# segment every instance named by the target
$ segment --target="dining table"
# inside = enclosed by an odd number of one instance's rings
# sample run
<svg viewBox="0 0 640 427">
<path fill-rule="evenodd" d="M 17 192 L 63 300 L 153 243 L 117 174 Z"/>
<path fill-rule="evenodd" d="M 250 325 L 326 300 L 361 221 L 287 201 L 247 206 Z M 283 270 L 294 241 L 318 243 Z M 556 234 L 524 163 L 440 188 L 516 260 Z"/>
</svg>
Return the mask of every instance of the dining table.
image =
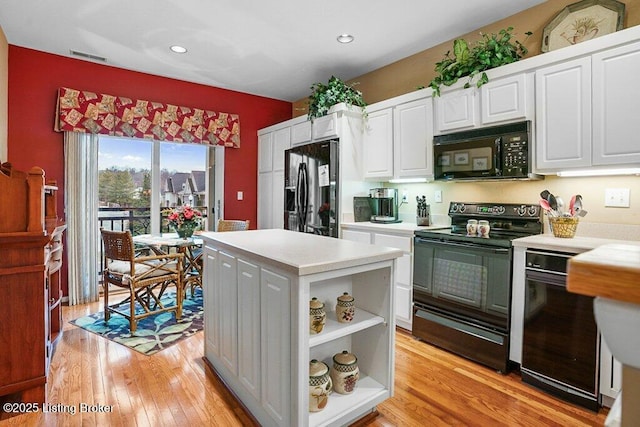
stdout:
<svg viewBox="0 0 640 427">
<path fill-rule="evenodd" d="M 186 290 L 189 286 L 191 290 L 191 296 L 193 297 L 195 288 L 198 287 L 202 288 L 202 248 L 203 240 L 197 236 L 186 238 L 179 237 L 177 233 L 163 233 L 159 234 L 145 234 L 134 236 L 133 241 L 137 248 L 151 250 L 154 254 L 159 255 L 174 252 L 180 253 L 184 255 L 183 264 L 183 296 L 186 297 Z"/>
</svg>

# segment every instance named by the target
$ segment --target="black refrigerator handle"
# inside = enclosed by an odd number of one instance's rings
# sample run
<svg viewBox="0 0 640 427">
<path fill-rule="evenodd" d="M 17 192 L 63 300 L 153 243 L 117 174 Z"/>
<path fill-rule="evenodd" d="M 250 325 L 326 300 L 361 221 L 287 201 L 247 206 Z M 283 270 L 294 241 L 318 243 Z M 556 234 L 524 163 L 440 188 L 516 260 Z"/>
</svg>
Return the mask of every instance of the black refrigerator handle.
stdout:
<svg viewBox="0 0 640 427">
<path fill-rule="evenodd" d="M 301 163 L 302 178 L 301 195 L 301 202 L 300 204 L 302 221 L 300 222 L 302 227 L 300 231 L 306 232 L 307 219 L 309 202 L 308 200 L 309 196 L 308 187 L 308 171 L 306 163 Z"/>
</svg>

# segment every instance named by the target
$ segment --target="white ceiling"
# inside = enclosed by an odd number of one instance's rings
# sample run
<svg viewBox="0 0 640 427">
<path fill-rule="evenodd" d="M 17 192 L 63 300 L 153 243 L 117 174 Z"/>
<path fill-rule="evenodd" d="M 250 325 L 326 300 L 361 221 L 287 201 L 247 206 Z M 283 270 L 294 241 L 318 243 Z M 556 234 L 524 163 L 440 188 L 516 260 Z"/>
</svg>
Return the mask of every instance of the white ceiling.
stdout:
<svg viewBox="0 0 640 427">
<path fill-rule="evenodd" d="M 107 1 L 69 0 L 2 0 L 0 7 L 0 24 L 10 44 L 70 57 L 71 50 L 106 58 L 107 65 L 289 101 L 298 100 L 310 95 L 310 86 L 315 82 L 326 82 L 331 75 L 348 80 L 536 5 L 545 0 L 264 0 L 111 0 Z M 343 33 L 354 34 L 355 42 L 345 45 L 336 42 L 336 37 Z M 175 43 L 187 47 L 188 54 L 171 53 L 169 47 Z"/>
</svg>

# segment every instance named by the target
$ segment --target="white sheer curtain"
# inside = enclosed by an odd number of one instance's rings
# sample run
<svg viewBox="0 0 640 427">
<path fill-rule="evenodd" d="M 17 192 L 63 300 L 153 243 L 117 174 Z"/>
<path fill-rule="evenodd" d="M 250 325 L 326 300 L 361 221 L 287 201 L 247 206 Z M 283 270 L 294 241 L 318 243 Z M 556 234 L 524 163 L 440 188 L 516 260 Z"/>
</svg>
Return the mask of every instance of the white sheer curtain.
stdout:
<svg viewBox="0 0 640 427">
<path fill-rule="evenodd" d="M 65 132 L 64 142 L 65 162 L 65 215 L 67 226 L 67 247 L 68 271 L 69 305 L 82 304 L 99 300 L 98 264 L 100 237 L 98 219 L 98 135 L 75 132 Z"/>
</svg>

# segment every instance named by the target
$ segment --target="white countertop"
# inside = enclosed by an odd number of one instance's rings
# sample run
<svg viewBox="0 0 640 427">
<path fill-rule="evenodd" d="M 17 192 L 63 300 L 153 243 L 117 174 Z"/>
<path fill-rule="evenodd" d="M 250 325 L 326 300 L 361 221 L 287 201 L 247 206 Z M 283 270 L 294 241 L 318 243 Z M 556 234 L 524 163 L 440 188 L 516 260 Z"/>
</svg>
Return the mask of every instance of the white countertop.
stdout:
<svg viewBox="0 0 640 427">
<path fill-rule="evenodd" d="M 615 244 L 640 245 L 640 241 L 630 240 L 623 240 L 602 238 L 577 236 L 573 238 L 559 238 L 552 235 L 554 234 L 540 234 L 516 239 L 512 241 L 514 247 L 524 247 L 528 248 L 552 250 L 570 253 L 579 253 L 594 249 L 605 244 Z"/>
<path fill-rule="evenodd" d="M 345 222 L 341 223 L 341 227 L 347 229 L 359 230 L 377 232 L 390 232 L 394 234 L 412 236 L 416 230 L 436 229 L 449 228 L 449 225 L 441 225 L 419 226 L 414 222 L 405 222 L 385 224 L 383 223 L 374 223 L 367 221 L 363 222 Z"/>
<path fill-rule="evenodd" d="M 329 271 L 394 259 L 403 256 L 402 250 L 349 241 L 316 235 L 278 229 L 228 232 L 205 232 L 200 235 L 205 244 L 211 244 L 217 248 L 237 251 L 260 259 L 264 262 L 300 276 Z"/>
</svg>

